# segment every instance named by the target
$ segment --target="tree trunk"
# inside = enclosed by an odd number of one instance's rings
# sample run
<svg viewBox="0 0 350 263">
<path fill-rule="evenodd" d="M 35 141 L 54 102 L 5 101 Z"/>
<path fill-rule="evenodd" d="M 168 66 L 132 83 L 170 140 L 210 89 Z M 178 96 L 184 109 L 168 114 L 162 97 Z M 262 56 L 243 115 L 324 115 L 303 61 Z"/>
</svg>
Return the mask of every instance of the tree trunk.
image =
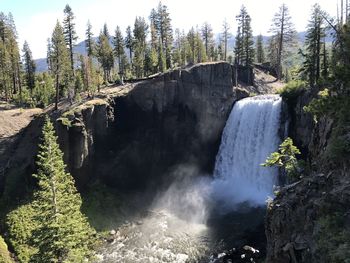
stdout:
<svg viewBox="0 0 350 263">
<path fill-rule="evenodd" d="M 277 73 L 277 77 L 280 81 L 282 77 L 282 56 L 283 46 L 284 32 L 285 14 L 285 7 L 283 4 L 282 11 L 281 25 L 280 34 L 279 45 L 278 49 L 277 62 L 277 70 L 276 68 Z"/>
<path fill-rule="evenodd" d="M 56 89 L 55 104 L 55 110 L 59 109 L 58 108 L 59 92 L 59 78 L 57 72 L 56 74 L 56 83 L 55 87 L 56 85 Z"/>
<path fill-rule="evenodd" d="M 320 44 L 321 39 L 319 38 L 321 38 L 320 33 L 321 35 L 321 28 L 320 30 L 321 25 L 319 24 L 317 28 L 317 34 L 316 38 L 317 42 L 316 49 L 316 74 L 315 78 L 316 82 L 318 82 L 320 75 L 320 58 L 321 42 Z"/>
</svg>

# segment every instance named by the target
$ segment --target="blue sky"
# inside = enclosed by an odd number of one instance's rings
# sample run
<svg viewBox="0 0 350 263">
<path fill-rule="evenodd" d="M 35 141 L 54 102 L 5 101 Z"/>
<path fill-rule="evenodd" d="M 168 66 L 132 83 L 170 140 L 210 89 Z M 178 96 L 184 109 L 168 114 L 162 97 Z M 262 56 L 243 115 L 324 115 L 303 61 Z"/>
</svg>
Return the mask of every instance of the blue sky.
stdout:
<svg viewBox="0 0 350 263">
<path fill-rule="evenodd" d="M 19 35 L 19 42 L 21 46 L 26 39 L 31 47 L 34 58 L 44 57 L 46 53 L 46 41 L 50 36 L 57 19 L 62 21 L 63 17 L 63 9 L 67 3 L 71 6 L 76 18 L 76 25 L 79 41 L 83 41 L 87 20 L 90 19 L 96 36 L 106 21 L 111 34 L 118 24 L 124 32 L 127 25 L 132 25 L 136 16 L 143 16 L 147 19 L 152 8 L 158 5 L 159 0 L 45 0 L 0 0 L 0 11 L 5 13 L 12 12 L 17 28 Z M 267 34 L 270 26 L 273 15 L 278 9 L 283 2 L 287 4 L 289 8 L 295 25 L 298 31 L 304 31 L 312 5 L 317 2 L 332 15 L 336 15 L 337 0 L 244 0 L 163 0 L 162 2 L 168 6 L 172 20 L 173 27 L 187 30 L 192 26 L 200 26 L 203 22 L 207 21 L 212 24 L 215 32 L 220 32 L 222 27 L 223 20 L 226 18 L 231 27 L 231 33 L 234 34 L 237 26 L 235 21 L 235 17 L 239 11 L 241 5 L 244 4 L 252 18 L 252 26 L 255 35 L 260 33 Z"/>
</svg>

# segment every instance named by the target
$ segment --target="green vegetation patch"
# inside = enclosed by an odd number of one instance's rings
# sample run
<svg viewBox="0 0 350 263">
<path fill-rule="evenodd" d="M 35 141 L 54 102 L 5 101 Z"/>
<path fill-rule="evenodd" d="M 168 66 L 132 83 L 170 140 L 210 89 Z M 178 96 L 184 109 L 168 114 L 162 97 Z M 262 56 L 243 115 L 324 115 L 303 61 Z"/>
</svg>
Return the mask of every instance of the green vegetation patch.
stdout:
<svg viewBox="0 0 350 263">
<path fill-rule="evenodd" d="M 307 90 L 307 84 L 305 81 L 297 80 L 293 80 L 289 82 L 280 90 L 278 92 L 281 96 L 289 105 L 293 105 L 295 104 L 298 97 L 299 96 L 305 91 Z"/>
<path fill-rule="evenodd" d="M 0 235 L 0 263 L 12 263 L 13 261 L 8 250 L 7 244 L 6 244 L 4 240 Z"/>
</svg>

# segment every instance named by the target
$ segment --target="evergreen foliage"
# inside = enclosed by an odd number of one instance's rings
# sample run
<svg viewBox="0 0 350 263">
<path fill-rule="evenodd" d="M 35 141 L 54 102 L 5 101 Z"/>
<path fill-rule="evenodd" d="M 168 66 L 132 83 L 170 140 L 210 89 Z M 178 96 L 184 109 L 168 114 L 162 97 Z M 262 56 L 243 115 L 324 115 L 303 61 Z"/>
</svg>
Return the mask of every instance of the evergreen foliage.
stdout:
<svg viewBox="0 0 350 263">
<path fill-rule="evenodd" d="M 132 33 L 131 27 L 129 25 L 126 30 L 125 45 L 129 50 L 129 54 L 130 64 L 133 65 L 133 55 L 134 41 L 134 37 Z"/>
<path fill-rule="evenodd" d="M 256 61 L 259 63 L 264 63 L 265 61 L 265 53 L 264 49 L 263 38 L 261 34 L 257 36 L 256 47 Z"/>
<path fill-rule="evenodd" d="M 270 31 L 273 35 L 270 41 L 270 60 L 275 68 L 277 73 L 278 79 L 282 79 L 282 64 L 283 60 L 287 54 L 288 48 L 294 45 L 296 37 L 296 32 L 293 25 L 291 16 L 290 16 L 288 7 L 283 3 L 278 12 L 274 15 L 273 22 L 271 26 Z"/>
<path fill-rule="evenodd" d="M 11 257 L 9 252 L 8 249 L 7 245 L 2 237 L 0 235 L 0 263 L 10 263 L 14 262 Z"/>
<path fill-rule="evenodd" d="M 151 18 L 153 18 L 153 22 L 157 36 L 158 36 L 160 44 L 162 48 L 162 52 L 165 56 L 166 62 L 166 69 L 168 69 L 172 67 L 171 63 L 172 59 L 171 57 L 171 53 L 173 42 L 173 30 L 171 25 L 171 21 L 170 14 L 166 5 L 163 5 L 160 1 L 159 3 L 156 12 L 152 11 L 151 14 Z"/>
<path fill-rule="evenodd" d="M 55 102 L 55 109 L 57 109 L 60 96 L 61 96 L 66 92 L 72 89 L 71 84 L 72 78 L 71 74 L 72 72 L 70 66 L 68 50 L 67 49 L 63 29 L 60 23 L 57 21 L 55 28 L 52 34 L 50 50 L 49 51 L 49 56 L 51 63 L 51 70 L 54 76 L 55 80 L 55 87 L 56 91 Z"/>
<path fill-rule="evenodd" d="M 314 87 L 318 82 L 321 76 L 322 71 L 324 77 L 327 77 L 327 71 L 328 73 L 327 65 L 327 61 L 326 44 L 324 40 L 325 36 L 324 13 L 321 9 L 320 4 L 315 4 L 312 9 L 311 18 L 308 25 L 305 43 L 306 47 L 306 53 L 301 52 L 305 60 L 303 66 L 302 71 L 306 76 L 310 85 Z M 322 63 L 322 57 L 323 59 L 323 66 Z"/>
<path fill-rule="evenodd" d="M 144 65 L 146 50 L 146 39 L 148 30 L 148 26 L 144 18 L 140 17 L 136 17 L 134 25 L 133 36 L 134 34 L 134 59 L 133 64 L 135 71 L 136 77 L 140 78 L 144 76 Z"/>
<path fill-rule="evenodd" d="M 105 84 L 112 81 L 111 80 L 111 71 L 114 65 L 114 61 L 113 50 L 110 44 L 110 38 L 107 26 L 105 23 L 102 31 L 101 31 L 99 36 L 98 39 L 96 48 L 97 50 L 97 58 L 103 69 L 103 77 Z"/>
<path fill-rule="evenodd" d="M 18 208 L 10 213 L 7 220 L 9 228 L 11 242 L 14 246 L 21 262 L 82 262 L 91 255 L 90 247 L 94 241 L 94 230 L 90 227 L 86 217 L 80 212 L 82 201 L 75 187 L 73 177 L 65 171 L 65 165 L 63 161 L 63 154 L 59 148 L 52 123 L 51 123 L 47 117 L 43 129 L 42 143 L 39 146 L 39 152 L 37 156 L 37 161 L 38 169 L 37 174 L 33 175 L 38 181 L 38 189 L 34 194 L 33 201 L 29 204 Z"/>
<path fill-rule="evenodd" d="M 36 66 L 32 56 L 32 53 L 27 42 L 28 41 L 25 41 L 23 47 L 23 57 L 25 73 L 26 86 L 27 86 L 31 93 L 31 95 L 35 86 L 35 74 Z"/>
<path fill-rule="evenodd" d="M 67 4 L 64 9 L 64 18 L 63 22 L 64 28 L 64 34 L 67 47 L 68 46 L 70 58 L 70 63 L 73 76 L 74 74 L 74 57 L 73 48 L 77 39 L 78 38 L 76 33 L 74 19 L 75 17 L 70 6 Z"/>
<path fill-rule="evenodd" d="M 125 66 L 123 64 L 123 56 L 125 56 L 125 52 L 124 49 L 125 45 L 124 44 L 124 40 L 120 29 L 118 25 L 115 31 L 114 42 L 114 51 L 115 55 L 118 60 L 119 72 L 122 76 L 125 70 Z"/>
<path fill-rule="evenodd" d="M 89 20 L 87 23 L 86 35 L 85 44 L 87 55 L 90 57 L 94 55 L 95 53 L 95 44 L 93 39 L 92 26 Z"/>
<path fill-rule="evenodd" d="M 7 16 L 2 12 L 0 12 L 0 95 L 4 96 L 5 100 L 7 101 L 12 98 L 15 94 L 19 93 L 20 98 L 21 96 L 22 88 L 20 75 L 21 71 L 20 58 L 19 50 L 17 40 L 17 33 L 13 18 L 11 12 Z"/>
<path fill-rule="evenodd" d="M 226 61 L 227 61 L 228 42 L 228 41 L 231 37 L 231 34 L 229 33 L 230 29 L 229 25 L 226 19 L 225 19 L 223 23 L 223 30 L 221 36 L 222 34 L 223 50 L 223 60 Z"/>
<path fill-rule="evenodd" d="M 215 42 L 213 38 L 213 30 L 211 26 L 208 22 L 205 22 L 202 27 L 201 30 L 202 40 L 203 38 L 204 43 L 206 56 L 208 57 L 210 61 L 213 61 L 214 58 L 213 57 L 214 55 L 212 51 L 214 46 Z"/>
<path fill-rule="evenodd" d="M 279 147 L 279 151 L 271 153 L 271 155 L 267 158 L 265 162 L 265 163 L 261 165 L 265 167 L 270 167 L 275 166 L 284 168 L 287 174 L 287 175 L 290 179 L 297 178 L 299 177 L 300 165 L 297 160 L 296 155 L 300 154 L 300 153 L 299 149 L 295 146 L 294 147 L 292 139 L 288 137 L 283 141 Z"/>
<path fill-rule="evenodd" d="M 246 10 L 245 6 L 242 6 L 239 14 L 236 18 L 238 25 L 235 48 L 235 60 L 237 64 L 247 66 L 251 66 L 255 56 L 254 42 L 253 37 L 251 25 L 251 18 Z"/>
</svg>

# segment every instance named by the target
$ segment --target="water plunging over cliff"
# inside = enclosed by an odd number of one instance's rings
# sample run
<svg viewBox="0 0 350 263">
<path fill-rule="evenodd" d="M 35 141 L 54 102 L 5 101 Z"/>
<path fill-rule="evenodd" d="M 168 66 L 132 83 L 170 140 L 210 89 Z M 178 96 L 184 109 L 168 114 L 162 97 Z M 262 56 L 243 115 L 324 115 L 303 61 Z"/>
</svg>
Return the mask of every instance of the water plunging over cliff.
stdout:
<svg viewBox="0 0 350 263">
<path fill-rule="evenodd" d="M 239 203 L 246 202 L 255 205 L 264 204 L 267 197 L 272 195 L 273 185 L 277 183 L 277 169 L 262 167 L 261 165 L 271 153 L 277 150 L 280 139 L 278 133 L 280 124 L 281 102 L 281 98 L 277 95 L 264 95 L 242 99 L 235 104 L 227 122 L 223 133 L 220 148 L 216 158 L 214 174 L 214 194 L 216 198 L 223 201 L 225 206 L 231 206 Z"/>
</svg>

